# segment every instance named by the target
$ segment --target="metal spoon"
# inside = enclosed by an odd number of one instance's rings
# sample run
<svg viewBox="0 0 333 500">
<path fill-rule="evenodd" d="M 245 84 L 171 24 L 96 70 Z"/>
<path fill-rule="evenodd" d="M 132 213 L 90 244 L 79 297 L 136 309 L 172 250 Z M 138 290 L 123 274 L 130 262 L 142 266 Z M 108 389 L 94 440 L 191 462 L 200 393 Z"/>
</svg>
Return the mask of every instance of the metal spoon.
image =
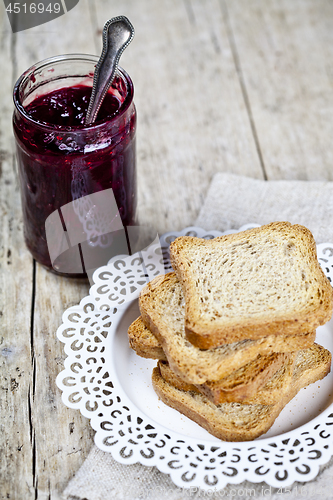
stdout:
<svg viewBox="0 0 333 500">
<path fill-rule="evenodd" d="M 134 36 L 134 28 L 126 16 L 118 16 L 107 21 L 103 29 L 103 50 L 95 70 L 94 75 L 92 92 L 85 121 L 86 125 L 92 124 L 95 120 L 104 98 L 112 83 L 121 56 L 126 47 L 130 44 Z"/>
</svg>

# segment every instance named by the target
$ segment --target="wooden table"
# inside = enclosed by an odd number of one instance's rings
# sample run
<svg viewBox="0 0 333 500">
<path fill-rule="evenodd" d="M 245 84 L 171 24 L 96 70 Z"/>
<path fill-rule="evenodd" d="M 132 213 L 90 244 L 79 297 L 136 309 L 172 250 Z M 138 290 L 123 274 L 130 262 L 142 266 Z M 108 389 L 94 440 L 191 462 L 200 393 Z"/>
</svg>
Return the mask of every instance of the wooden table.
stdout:
<svg viewBox="0 0 333 500">
<path fill-rule="evenodd" d="M 136 37 L 123 56 L 122 65 L 134 79 L 138 122 L 137 143 L 140 223 L 152 226 L 160 233 L 193 223 L 203 202 L 213 173 L 220 171 L 231 172 L 261 179 L 333 180 L 333 3 L 322 0 L 139 0 L 81 0 L 73 10 L 51 22 L 13 35 L 2 2 L 0 6 L 1 25 L 0 42 L 1 79 L 0 132 L 0 224 L 1 228 L 0 275 L 0 356 L 1 368 L 0 401 L 1 426 L 0 499 L 55 499 L 85 459 L 93 442 L 93 433 L 87 420 L 63 405 L 54 380 L 63 367 L 64 353 L 55 333 L 64 310 L 80 301 L 88 293 L 88 284 L 55 276 L 34 262 L 24 245 L 20 201 L 11 124 L 13 84 L 21 73 L 36 61 L 58 54 L 78 52 L 99 54 L 101 49 L 101 30 L 106 19 L 122 14 L 127 15 L 136 28 Z"/>
</svg>

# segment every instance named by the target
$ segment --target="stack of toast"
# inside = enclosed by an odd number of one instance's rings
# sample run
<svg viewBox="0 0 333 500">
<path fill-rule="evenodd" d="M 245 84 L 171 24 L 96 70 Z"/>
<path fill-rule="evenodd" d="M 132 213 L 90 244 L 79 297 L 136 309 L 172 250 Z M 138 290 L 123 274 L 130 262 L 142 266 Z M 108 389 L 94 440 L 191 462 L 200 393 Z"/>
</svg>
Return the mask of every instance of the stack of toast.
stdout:
<svg viewBox="0 0 333 500">
<path fill-rule="evenodd" d="M 152 376 L 153 387 L 162 401 L 190 418 L 220 439 L 230 441 L 251 440 L 267 432 L 282 409 L 302 388 L 322 378 L 330 371 L 331 353 L 315 342 L 316 328 L 330 320 L 333 304 L 333 289 L 318 263 L 314 238 L 305 227 L 277 221 L 266 226 L 208 240 L 186 236 L 177 238 L 170 246 L 170 256 L 174 272 L 156 278 L 145 286 L 140 295 L 139 302 L 141 316 L 131 324 L 128 332 L 130 345 L 139 356 L 159 360 Z"/>
</svg>

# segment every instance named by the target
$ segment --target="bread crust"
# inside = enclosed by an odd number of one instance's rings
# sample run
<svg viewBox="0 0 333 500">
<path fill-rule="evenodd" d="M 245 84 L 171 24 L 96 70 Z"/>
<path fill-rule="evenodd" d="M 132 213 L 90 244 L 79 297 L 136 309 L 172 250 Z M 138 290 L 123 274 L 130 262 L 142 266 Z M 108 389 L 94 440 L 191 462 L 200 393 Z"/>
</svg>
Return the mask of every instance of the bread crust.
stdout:
<svg viewBox="0 0 333 500">
<path fill-rule="evenodd" d="M 316 244 L 310 231 L 303 226 L 291 224 L 287 222 L 276 222 L 261 227 L 209 240 L 185 236 L 177 238 L 170 246 L 171 263 L 183 288 L 185 296 L 185 330 L 188 340 L 200 349 L 209 349 L 226 343 L 230 343 L 246 339 L 256 339 L 273 335 L 290 335 L 308 332 L 327 322 L 331 318 L 333 303 L 333 290 L 317 259 Z M 237 266 L 244 258 L 244 248 L 248 249 L 247 255 L 248 263 L 253 259 L 256 266 L 261 267 L 262 278 L 261 289 L 255 293 L 264 293 L 267 287 L 267 308 L 255 314 L 244 314 L 238 302 L 237 309 L 232 299 L 228 305 L 225 299 L 227 294 L 223 295 L 218 306 L 216 297 L 209 296 L 203 303 L 203 296 L 211 284 L 215 285 L 219 279 L 221 289 L 226 286 L 226 277 L 232 266 Z M 267 254 L 272 256 L 272 271 L 278 275 L 285 262 L 294 271 L 291 263 L 295 264 L 295 272 L 301 274 L 303 266 L 307 275 L 298 292 L 298 303 L 288 309 L 270 311 L 272 290 L 269 286 L 268 261 L 262 266 L 259 253 L 269 247 Z M 245 299 L 256 301 L 252 284 L 259 274 L 249 272 L 244 276 L 239 272 L 240 292 Z M 216 255 L 222 255 L 226 253 L 227 264 L 220 266 L 221 276 L 209 275 L 210 267 L 203 264 L 209 255 L 216 259 Z M 289 284 L 284 280 L 276 279 L 274 285 L 278 294 L 287 293 Z M 228 306 L 236 313 L 228 318 Z M 283 252 L 288 252 L 289 247 L 289 253 L 283 261 Z M 256 256 L 252 258 L 251 249 Z M 295 278 L 295 290 L 298 285 Z M 276 300 L 272 306 L 276 307 Z"/>
<path fill-rule="evenodd" d="M 220 404 L 226 402 L 245 402 L 255 396 L 266 383 L 284 364 L 288 364 L 289 360 L 294 363 L 296 353 L 271 353 L 270 355 L 260 356 L 243 367 L 244 369 L 243 380 L 239 374 L 242 369 L 237 370 L 227 377 L 215 382 L 208 381 L 204 384 L 197 386 L 199 392 L 203 394 L 211 401 L 215 404 Z"/>
<path fill-rule="evenodd" d="M 152 376 L 152 382 L 155 392 L 163 402 L 191 419 L 207 430 L 211 434 L 224 441 L 247 441 L 252 440 L 267 432 L 287 403 L 298 393 L 300 389 L 325 377 L 330 370 L 331 362 L 331 353 L 316 343 L 307 354 L 304 350 L 304 361 L 299 364 L 299 368 L 291 383 L 281 391 L 281 398 L 276 404 L 270 405 L 254 404 L 226 403 L 215 405 L 202 395 L 191 391 L 179 390 L 164 380 L 158 367 L 154 368 Z"/>
</svg>

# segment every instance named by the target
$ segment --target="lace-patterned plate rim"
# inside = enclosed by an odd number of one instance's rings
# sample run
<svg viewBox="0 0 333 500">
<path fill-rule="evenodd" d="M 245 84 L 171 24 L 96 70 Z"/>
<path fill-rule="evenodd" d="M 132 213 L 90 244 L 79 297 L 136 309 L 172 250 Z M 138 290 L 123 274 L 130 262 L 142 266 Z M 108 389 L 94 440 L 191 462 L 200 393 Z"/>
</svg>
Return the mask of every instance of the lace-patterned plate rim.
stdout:
<svg viewBox="0 0 333 500">
<path fill-rule="evenodd" d="M 112 353 L 113 342 L 117 335 L 118 326 L 128 313 L 141 285 L 137 287 L 127 304 L 121 303 L 112 308 L 114 298 L 101 307 L 95 300 L 99 282 L 99 269 L 94 275 L 96 293 L 91 293 L 77 305 L 64 312 L 62 324 L 57 331 L 58 339 L 63 342 L 66 355 L 65 368 L 57 377 L 57 385 L 63 392 L 62 397 L 65 405 L 77 409 L 90 420 L 92 427 L 96 430 L 95 443 L 101 449 L 110 453 L 120 463 L 140 463 L 156 467 L 163 472 L 169 474 L 174 483 L 181 487 L 199 487 L 203 489 L 222 488 L 227 484 L 238 484 L 246 479 L 253 482 L 265 482 L 275 487 L 288 486 L 295 481 L 306 482 L 318 475 L 319 466 L 328 462 L 333 453 L 333 444 L 329 429 L 333 422 L 333 406 L 329 405 L 321 413 L 295 429 L 270 437 L 263 437 L 251 442 L 223 442 L 209 435 L 196 437 L 190 436 L 162 424 L 152 414 L 145 412 L 130 396 L 122 381 L 124 374 L 118 368 L 130 349 L 122 349 L 118 367 Z M 173 238 L 185 234 L 209 238 L 224 234 L 217 231 L 205 231 L 193 226 L 178 232 L 168 232 L 160 238 L 162 250 L 168 247 Z M 318 246 L 318 258 L 330 280 L 333 267 L 333 244 L 324 243 Z M 117 284 L 120 256 L 112 259 L 102 270 L 115 275 Z M 299 459 L 304 462 L 299 469 L 286 460 L 292 456 L 296 466 Z M 238 230 L 244 230 L 259 225 L 249 223 Z M 160 259 L 152 272 L 161 272 Z M 135 441 L 132 436 L 136 429 L 140 429 Z M 123 261 L 132 262 L 131 257 L 123 256 Z M 91 361 L 94 357 L 96 363 L 92 369 Z M 153 257 L 159 258 L 160 254 L 152 253 Z M 137 273 L 142 283 L 142 273 Z M 127 273 L 120 273 L 122 280 Z M 144 275 L 148 282 L 151 275 Z M 168 255 L 162 251 L 164 260 Z M 238 232 L 233 229 L 225 233 Z M 105 287 L 105 276 L 101 281 Z M 159 451 L 163 448 L 163 457 Z M 170 465 L 176 461 L 176 466 Z"/>
</svg>

